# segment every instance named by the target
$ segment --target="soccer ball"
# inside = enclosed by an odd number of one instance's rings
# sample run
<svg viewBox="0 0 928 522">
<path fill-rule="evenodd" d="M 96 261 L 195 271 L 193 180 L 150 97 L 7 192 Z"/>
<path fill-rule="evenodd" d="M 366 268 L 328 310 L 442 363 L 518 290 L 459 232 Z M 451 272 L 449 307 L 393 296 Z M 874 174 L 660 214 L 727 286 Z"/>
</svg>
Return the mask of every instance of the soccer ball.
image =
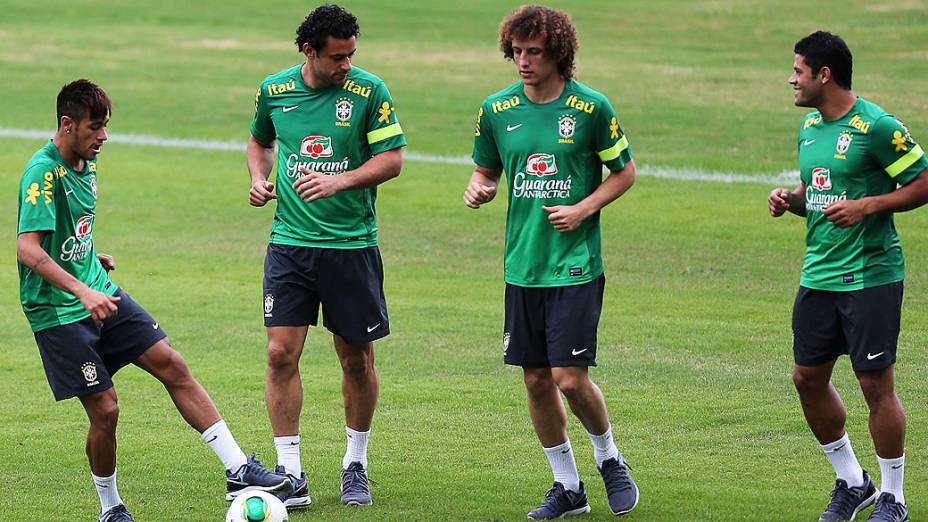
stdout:
<svg viewBox="0 0 928 522">
<path fill-rule="evenodd" d="M 226 516 L 226 522 L 289 522 L 287 511 L 283 503 L 275 496 L 263 491 L 256 490 L 243 493 L 232 502 Z"/>
</svg>

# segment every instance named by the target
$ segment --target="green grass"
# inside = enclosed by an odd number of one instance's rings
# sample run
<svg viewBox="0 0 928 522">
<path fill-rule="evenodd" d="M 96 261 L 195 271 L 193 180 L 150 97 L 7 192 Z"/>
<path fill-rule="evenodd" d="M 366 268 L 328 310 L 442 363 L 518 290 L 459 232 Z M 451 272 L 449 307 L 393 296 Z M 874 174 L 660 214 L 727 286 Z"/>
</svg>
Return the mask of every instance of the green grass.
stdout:
<svg viewBox="0 0 928 522">
<path fill-rule="evenodd" d="M 804 225 L 797 218 L 771 219 L 765 213 L 766 185 L 687 182 L 643 178 L 602 217 L 608 282 L 594 379 L 604 388 L 620 446 L 630 459 L 643 496 L 634 520 L 809 520 L 822 509 L 834 476 L 804 422 L 791 383 L 790 312 L 802 258 Z M 536 504 L 551 481 L 547 465 L 530 425 L 519 370 L 501 365 L 503 201 L 472 212 L 459 200 L 470 169 L 408 162 L 401 177 L 382 186 L 378 201 L 392 335 L 377 344 L 382 390 L 370 448 L 375 500 L 371 509 L 346 511 L 337 506 L 338 472 L 344 441 L 338 365 L 327 333 L 311 331 L 304 357 L 304 459 L 315 504 L 291 520 L 515 520 Z M 928 16 L 922 2 L 687 2 L 659 1 L 555 3 L 570 10 L 580 31 L 579 78 L 612 98 L 641 165 L 761 174 L 795 169 L 795 135 L 803 110 L 794 108 L 788 84 L 794 40 L 822 26 L 843 34 L 855 52 L 855 91 L 904 118 L 916 139 L 928 140 L 928 85 L 924 83 Z M 68 80 L 86 76 L 102 84 L 117 103 L 110 131 L 178 137 L 245 140 L 255 88 L 264 76 L 300 60 L 290 40 L 308 5 L 206 2 L 4 2 L 0 6 L 0 127 L 52 128 L 55 94 Z M 264 336 L 260 315 L 262 261 L 272 210 L 249 208 L 243 154 L 112 145 L 101 155 L 97 246 L 118 258 L 114 278 L 158 319 L 216 401 L 242 446 L 273 464 L 274 452 L 263 400 Z M 469 153 L 474 112 L 484 96 L 515 81 L 512 66 L 501 60 L 494 41 L 499 20 L 516 4 L 486 1 L 469 2 L 345 3 L 359 16 L 362 32 L 356 64 L 386 78 L 413 151 L 460 155 Z M 1 139 L 0 159 L 10 197 L 0 200 L 0 264 L 0 397 L 0 465 L 9 519 L 39 520 L 91 519 L 97 507 L 83 452 L 86 419 L 76 402 L 54 403 L 17 297 L 14 190 L 23 166 L 40 141 Z M 138 520 L 220 520 L 223 513 L 221 467 L 193 430 L 185 425 L 156 381 L 133 367 L 118 373 L 120 490 Z M 924 211 L 896 217 L 909 263 L 897 385 L 909 416 L 907 497 L 915 519 L 928 510 L 928 390 L 925 386 L 928 270 Z M 866 428 L 866 408 L 845 359 L 837 366 L 835 382 L 848 401 L 849 431 L 865 468 L 878 472 Z M 572 418 L 570 428 L 582 476 L 589 485 L 594 520 L 610 518 L 583 428 Z"/>
</svg>

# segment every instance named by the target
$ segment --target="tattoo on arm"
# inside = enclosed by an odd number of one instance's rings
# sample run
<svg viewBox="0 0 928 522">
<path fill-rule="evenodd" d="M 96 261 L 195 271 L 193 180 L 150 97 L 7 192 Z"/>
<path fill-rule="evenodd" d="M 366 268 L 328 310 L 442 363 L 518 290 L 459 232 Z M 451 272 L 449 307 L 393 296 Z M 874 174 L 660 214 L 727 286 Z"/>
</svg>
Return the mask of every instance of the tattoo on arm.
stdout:
<svg viewBox="0 0 928 522">
<path fill-rule="evenodd" d="M 35 271 L 41 266 L 47 263 L 47 262 L 51 262 L 52 260 L 49 256 L 45 255 L 34 263 L 31 267 L 32 270 Z"/>
</svg>

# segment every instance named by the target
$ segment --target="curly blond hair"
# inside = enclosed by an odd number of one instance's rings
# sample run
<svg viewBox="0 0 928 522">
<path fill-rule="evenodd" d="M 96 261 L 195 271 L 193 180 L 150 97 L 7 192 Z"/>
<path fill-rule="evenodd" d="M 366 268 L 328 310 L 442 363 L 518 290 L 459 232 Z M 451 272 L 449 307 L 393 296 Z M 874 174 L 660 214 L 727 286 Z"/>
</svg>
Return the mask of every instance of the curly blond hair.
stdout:
<svg viewBox="0 0 928 522">
<path fill-rule="evenodd" d="M 525 5 L 520 7 L 504 19 L 500 27 L 500 49 L 508 60 L 513 60 L 512 39 L 531 39 L 541 36 L 545 41 L 545 53 L 554 58 L 557 63 L 559 73 L 567 80 L 572 79 L 575 68 L 574 62 L 575 54 L 579 46 L 576 31 L 567 13 L 547 7 L 535 5 Z"/>
</svg>

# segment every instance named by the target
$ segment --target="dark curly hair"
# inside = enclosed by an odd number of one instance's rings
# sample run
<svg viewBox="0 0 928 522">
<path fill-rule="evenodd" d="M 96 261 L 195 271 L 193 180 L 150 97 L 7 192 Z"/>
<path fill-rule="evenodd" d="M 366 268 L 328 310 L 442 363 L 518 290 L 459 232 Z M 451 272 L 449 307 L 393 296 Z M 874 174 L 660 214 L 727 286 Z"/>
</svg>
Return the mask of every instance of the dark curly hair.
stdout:
<svg viewBox="0 0 928 522">
<path fill-rule="evenodd" d="M 794 53 L 803 56 L 804 62 L 810 67 L 813 78 L 817 76 L 822 67 L 827 66 L 831 71 L 834 79 L 837 84 L 847 90 L 851 90 L 853 61 L 851 52 L 845 42 L 840 36 L 824 31 L 818 31 L 805 37 L 795 44 Z"/>
<path fill-rule="evenodd" d="M 295 43 L 299 51 L 302 53 L 303 45 L 307 43 L 316 51 L 321 51 L 325 46 L 329 36 L 340 39 L 346 39 L 359 36 L 360 32 L 356 17 L 340 6 L 333 4 L 325 4 L 318 7 L 311 12 L 297 29 Z"/>
<path fill-rule="evenodd" d="M 57 118 L 56 127 L 60 127 L 61 117 L 66 115 L 78 123 L 88 117 L 92 120 L 97 120 L 105 118 L 111 112 L 112 104 L 106 93 L 97 85 L 85 79 L 79 79 L 62 87 L 57 97 Z"/>
<path fill-rule="evenodd" d="M 540 36 L 545 39 L 545 53 L 556 60 L 559 72 L 567 81 L 573 77 L 575 67 L 574 60 L 576 51 L 579 47 L 576 31 L 568 14 L 545 6 L 527 5 L 520 7 L 503 20 L 500 29 L 500 49 L 506 58 L 513 60 L 512 38 L 525 39 L 532 39 Z"/>
</svg>

